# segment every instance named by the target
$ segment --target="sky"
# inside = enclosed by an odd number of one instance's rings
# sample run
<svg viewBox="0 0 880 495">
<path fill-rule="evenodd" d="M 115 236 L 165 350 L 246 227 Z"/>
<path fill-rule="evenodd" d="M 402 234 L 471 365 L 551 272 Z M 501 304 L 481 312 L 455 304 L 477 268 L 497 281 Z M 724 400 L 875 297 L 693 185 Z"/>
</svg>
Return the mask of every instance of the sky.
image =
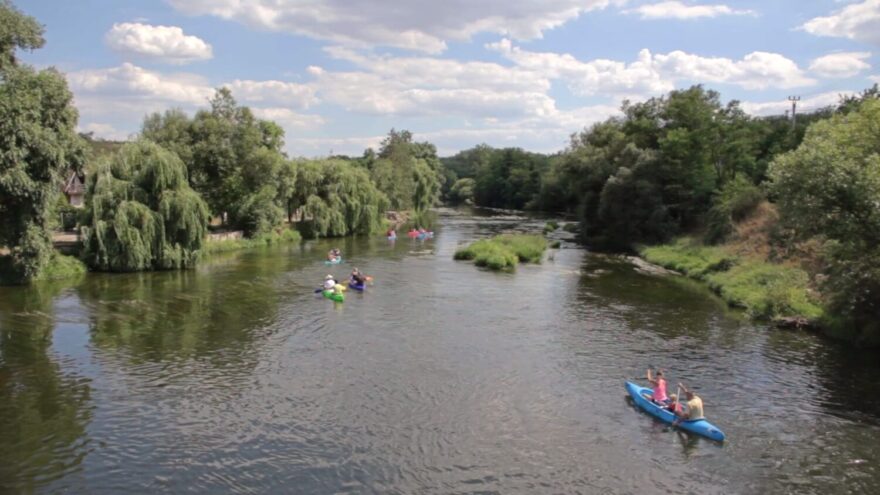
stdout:
<svg viewBox="0 0 880 495">
<path fill-rule="evenodd" d="M 799 109 L 808 110 L 836 103 L 840 95 L 858 92 L 880 81 L 880 0 L 665 1 L 612 0 L 12 0 L 19 9 L 45 25 L 46 47 L 20 56 L 37 67 L 53 66 L 65 73 L 80 113 L 79 129 L 105 139 L 135 138 L 145 115 L 177 107 L 189 113 L 206 107 L 216 87 L 229 87 L 240 104 L 249 106 L 258 117 L 275 121 L 286 130 L 285 151 L 291 156 L 359 155 L 368 147 L 376 147 L 390 129 L 408 129 L 417 140 L 434 142 L 443 157 L 482 143 L 548 153 L 565 149 L 571 134 L 616 114 L 624 100 L 639 101 L 698 83 L 720 92 L 723 100 L 740 100 L 743 109 L 754 115 L 782 114 L 791 107 L 786 97 L 800 96 Z"/>
</svg>

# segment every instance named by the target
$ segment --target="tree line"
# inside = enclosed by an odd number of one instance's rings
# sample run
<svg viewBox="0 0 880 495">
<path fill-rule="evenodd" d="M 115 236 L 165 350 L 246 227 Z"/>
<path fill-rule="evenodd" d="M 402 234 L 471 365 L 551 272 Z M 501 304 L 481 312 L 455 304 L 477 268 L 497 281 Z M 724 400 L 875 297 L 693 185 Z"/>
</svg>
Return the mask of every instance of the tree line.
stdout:
<svg viewBox="0 0 880 495">
<path fill-rule="evenodd" d="M 816 246 L 821 267 L 814 273 L 837 326 L 858 329 L 864 334 L 880 335 L 880 165 L 880 91 L 876 85 L 860 94 L 842 98 L 838 105 L 798 116 L 794 122 L 786 116 L 754 117 L 747 115 L 735 100 L 723 105 L 718 93 L 698 85 L 641 102 L 624 102 L 620 115 L 591 126 L 573 135 L 566 150 L 552 155 L 530 153 L 517 148 L 495 149 L 482 144 L 442 160 L 455 177 L 446 195 L 450 201 L 494 207 L 569 213 L 579 219 L 582 241 L 595 249 L 630 250 L 634 245 L 663 243 L 680 234 L 697 232 L 708 245 L 726 241 L 735 225 L 758 205 L 770 201 L 780 215 L 772 240 L 780 252 L 795 251 L 806 242 Z"/>
</svg>

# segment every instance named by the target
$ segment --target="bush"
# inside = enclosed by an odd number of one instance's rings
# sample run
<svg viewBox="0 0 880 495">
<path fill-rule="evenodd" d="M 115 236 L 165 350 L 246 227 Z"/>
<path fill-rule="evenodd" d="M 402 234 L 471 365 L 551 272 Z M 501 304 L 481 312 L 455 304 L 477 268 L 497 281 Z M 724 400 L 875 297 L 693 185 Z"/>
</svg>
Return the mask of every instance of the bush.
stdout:
<svg viewBox="0 0 880 495">
<path fill-rule="evenodd" d="M 485 239 L 474 242 L 467 246 L 457 250 L 454 255 L 455 260 L 473 260 L 475 265 L 496 270 L 513 270 L 520 261 L 540 263 L 547 246 L 547 242 L 542 236 L 532 235 L 502 235 L 489 239 Z"/>
<path fill-rule="evenodd" d="M 245 239 L 214 241 L 207 241 L 202 251 L 202 255 L 208 255 L 245 249 L 263 247 L 274 244 L 285 243 L 297 243 L 301 241 L 302 237 L 298 231 L 288 228 L 282 228 L 280 232 L 274 231 L 249 239 Z"/>
<path fill-rule="evenodd" d="M 713 205 L 707 214 L 707 230 L 705 236 L 706 243 L 719 243 L 724 241 L 734 229 L 734 223 L 742 220 L 746 217 L 766 198 L 762 190 L 744 178 L 738 177 L 725 185 L 713 199 Z"/>
<path fill-rule="evenodd" d="M 87 271 L 85 264 L 75 257 L 63 255 L 55 251 L 45 269 L 40 275 L 38 280 L 57 280 L 73 278 L 85 274 Z"/>
</svg>

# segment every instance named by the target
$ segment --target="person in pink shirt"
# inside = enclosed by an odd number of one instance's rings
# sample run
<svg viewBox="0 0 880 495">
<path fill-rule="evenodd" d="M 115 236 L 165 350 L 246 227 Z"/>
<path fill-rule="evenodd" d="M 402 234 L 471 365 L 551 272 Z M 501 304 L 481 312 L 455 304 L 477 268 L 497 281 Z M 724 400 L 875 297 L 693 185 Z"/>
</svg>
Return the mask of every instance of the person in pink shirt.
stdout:
<svg viewBox="0 0 880 495">
<path fill-rule="evenodd" d="M 661 404 L 665 404 L 668 400 L 666 389 L 667 384 L 663 374 L 663 371 L 659 369 L 656 372 L 656 377 L 652 377 L 652 373 L 650 369 L 648 369 L 646 374 L 647 380 L 651 383 L 653 390 L 651 399 L 656 403 Z"/>
</svg>

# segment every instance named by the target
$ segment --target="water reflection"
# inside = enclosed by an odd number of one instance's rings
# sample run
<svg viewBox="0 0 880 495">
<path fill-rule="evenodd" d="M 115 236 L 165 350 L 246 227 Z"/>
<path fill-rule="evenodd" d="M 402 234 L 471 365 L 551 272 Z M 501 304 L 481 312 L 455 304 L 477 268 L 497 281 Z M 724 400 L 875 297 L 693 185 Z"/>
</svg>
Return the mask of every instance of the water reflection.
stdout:
<svg viewBox="0 0 880 495">
<path fill-rule="evenodd" d="M 57 298 L 67 297 L 65 284 L 46 283 L 27 288 L 0 288 L 0 491 L 19 492 L 36 491 L 46 484 L 77 471 L 90 446 L 85 432 L 91 417 L 91 401 L 89 380 L 68 370 L 64 357 L 52 352 L 53 331 L 56 327 L 55 307 Z"/>
</svg>

